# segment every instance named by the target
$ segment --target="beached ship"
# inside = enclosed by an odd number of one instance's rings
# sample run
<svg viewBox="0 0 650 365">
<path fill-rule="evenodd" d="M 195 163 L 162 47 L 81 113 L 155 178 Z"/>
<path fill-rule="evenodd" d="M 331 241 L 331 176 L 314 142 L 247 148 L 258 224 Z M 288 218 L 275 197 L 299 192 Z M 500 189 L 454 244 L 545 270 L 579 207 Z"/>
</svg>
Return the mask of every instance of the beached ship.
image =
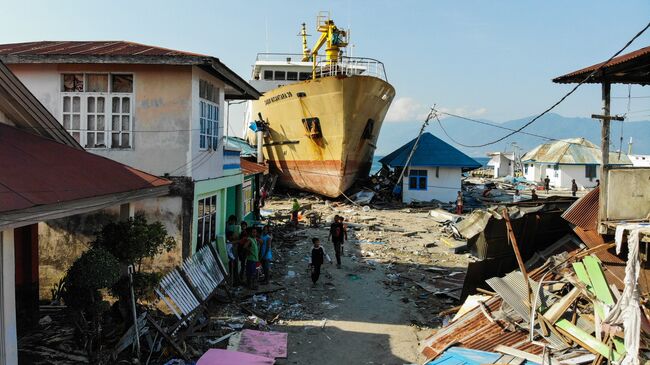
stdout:
<svg viewBox="0 0 650 365">
<path fill-rule="evenodd" d="M 258 54 L 253 70 L 251 84 L 264 94 L 260 99 L 249 103 L 247 110 L 247 139 L 252 145 L 261 142 L 258 146 L 281 184 L 331 197 L 337 197 L 351 187 L 355 180 L 368 175 L 380 130 L 387 111 L 395 94 L 395 90 L 388 82 L 383 64 L 375 59 L 344 56 L 344 49 L 348 44 L 348 32 L 338 28 L 328 15 L 321 13 L 317 18 L 319 38 L 311 51 L 307 45 L 307 33 L 304 22 L 301 31 L 303 53 L 299 54 Z M 322 47 L 325 51 L 324 55 L 317 54 Z"/>
</svg>

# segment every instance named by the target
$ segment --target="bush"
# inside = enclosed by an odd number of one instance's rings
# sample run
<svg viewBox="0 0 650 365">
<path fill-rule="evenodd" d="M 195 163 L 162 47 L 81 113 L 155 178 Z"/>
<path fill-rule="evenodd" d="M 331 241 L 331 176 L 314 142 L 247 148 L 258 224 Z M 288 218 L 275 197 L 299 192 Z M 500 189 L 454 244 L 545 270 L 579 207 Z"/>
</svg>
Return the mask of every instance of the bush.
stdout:
<svg viewBox="0 0 650 365">
<path fill-rule="evenodd" d="M 105 250 L 100 248 L 91 248 L 79 257 L 68 270 L 66 276 L 66 280 L 62 294 L 63 299 L 67 306 L 86 312 L 92 310 L 92 306 L 101 302 L 101 295 L 98 289 L 108 288 L 114 285 L 119 279 L 119 262 L 112 254 Z"/>
</svg>

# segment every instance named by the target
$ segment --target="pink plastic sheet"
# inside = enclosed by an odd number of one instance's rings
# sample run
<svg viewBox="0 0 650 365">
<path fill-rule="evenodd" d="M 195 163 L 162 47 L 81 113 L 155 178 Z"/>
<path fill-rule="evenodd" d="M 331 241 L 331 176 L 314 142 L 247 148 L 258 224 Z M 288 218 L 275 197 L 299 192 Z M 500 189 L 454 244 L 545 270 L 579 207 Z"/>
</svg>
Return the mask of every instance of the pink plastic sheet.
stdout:
<svg viewBox="0 0 650 365">
<path fill-rule="evenodd" d="M 198 361 L 196 365 L 271 365 L 275 363 L 275 359 L 241 352 L 220 349 L 211 349 L 204 353 Z"/>
<path fill-rule="evenodd" d="M 271 358 L 287 358 L 287 333 L 277 332 L 265 332 L 246 329 L 242 331 L 238 349 L 239 351 Z"/>
</svg>

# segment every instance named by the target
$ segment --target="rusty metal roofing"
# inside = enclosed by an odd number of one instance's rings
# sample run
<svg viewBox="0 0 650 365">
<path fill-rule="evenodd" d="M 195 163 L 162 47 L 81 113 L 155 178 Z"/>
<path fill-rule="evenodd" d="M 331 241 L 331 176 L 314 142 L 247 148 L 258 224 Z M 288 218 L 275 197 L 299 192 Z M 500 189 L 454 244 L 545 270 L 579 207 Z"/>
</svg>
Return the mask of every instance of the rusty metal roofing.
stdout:
<svg viewBox="0 0 650 365">
<path fill-rule="evenodd" d="M 0 45 L 0 54 L 5 55 L 74 55 L 97 56 L 189 56 L 193 57 L 197 56 L 206 57 L 210 56 L 201 54 L 158 47 L 127 41 L 38 41 L 34 42 L 29 42 L 6 44 Z"/>
<path fill-rule="evenodd" d="M 240 157 L 240 166 L 242 173 L 246 176 L 254 175 L 259 174 L 267 174 L 269 170 L 267 166 L 250 161 Z"/>
<path fill-rule="evenodd" d="M 217 58 L 208 55 L 148 45 L 127 41 L 37 41 L 20 43 L 0 44 L 0 60 L 7 64 L 154 64 L 177 65 L 191 65 L 199 67 L 225 82 L 228 87 L 226 91 L 226 99 L 258 99 L 262 94 L 224 64 Z"/>
<path fill-rule="evenodd" d="M 600 165 L 602 161 L 600 148 L 584 138 L 571 138 L 544 143 L 527 152 L 522 158 L 522 162 L 531 162 L 547 164 L 566 164 L 573 165 L 577 164 Z M 618 153 L 610 153 L 610 164 L 615 165 L 628 165 L 632 164 L 626 154 L 622 154 L 619 159 Z"/>
<path fill-rule="evenodd" d="M 599 205 L 599 197 L 600 189 L 597 187 L 573 203 L 561 216 L 570 223 L 585 230 L 596 230 L 597 226 Z"/>
<path fill-rule="evenodd" d="M 559 83 L 577 83 L 582 81 L 592 72 L 603 66 L 597 73 L 591 76 L 587 83 L 600 83 L 604 81 L 608 81 L 613 83 L 650 84 L 650 47 L 645 47 L 638 50 L 616 57 L 607 63 L 601 62 L 561 76 L 554 78 L 552 82 Z"/>
<path fill-rule="evenodd" d="M 147 189 L 169 185 L 171 181 L 151 175 L 111 160 L 26 132 L 0 122 L 0 187 L 0 212 L 9 212 L 39 206 L 78 200 L 88 198 Z"/>
</svg>

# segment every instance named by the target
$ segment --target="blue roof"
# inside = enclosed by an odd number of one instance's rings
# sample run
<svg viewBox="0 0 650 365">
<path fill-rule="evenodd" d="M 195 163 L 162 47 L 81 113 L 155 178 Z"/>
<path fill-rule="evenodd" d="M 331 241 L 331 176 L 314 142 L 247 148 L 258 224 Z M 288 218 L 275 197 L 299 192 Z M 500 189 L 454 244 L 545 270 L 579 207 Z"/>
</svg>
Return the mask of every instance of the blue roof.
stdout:
<svg viewBox="0 0 650 365">
<path fill-rule="evenodd" d="M 423 133 L 409 165 L 412 167 L 455 167 L 468 168 L 472 169 L 481 167 L 481 164 L 447 143 L 427 132 Z M 401 147 L 378 161 L 393 167 L 404 167 L 409 154 L 415 144 L 416 138 Z"/>
</svg>

